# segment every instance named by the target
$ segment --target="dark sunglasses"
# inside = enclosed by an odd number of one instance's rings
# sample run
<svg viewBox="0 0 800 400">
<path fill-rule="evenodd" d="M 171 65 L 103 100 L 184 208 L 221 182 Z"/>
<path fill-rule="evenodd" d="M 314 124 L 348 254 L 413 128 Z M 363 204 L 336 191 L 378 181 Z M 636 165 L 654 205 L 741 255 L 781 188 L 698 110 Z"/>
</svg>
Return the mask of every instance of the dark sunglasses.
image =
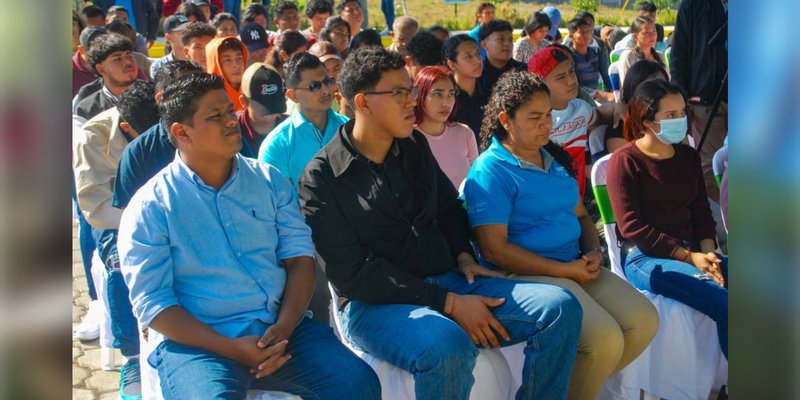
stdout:
<svg viewBox="0 0 800 400">
<path fill-rule="evenodd" d="M 306 88 L 299 87 L 296 89 L 307 90 L 312 93 L 321 90 L 323 85 L 330 87 L 334 85 L 337 80 L 333 77 L 327 77 L 320 81 L 312 81 Z"/>
</svg>

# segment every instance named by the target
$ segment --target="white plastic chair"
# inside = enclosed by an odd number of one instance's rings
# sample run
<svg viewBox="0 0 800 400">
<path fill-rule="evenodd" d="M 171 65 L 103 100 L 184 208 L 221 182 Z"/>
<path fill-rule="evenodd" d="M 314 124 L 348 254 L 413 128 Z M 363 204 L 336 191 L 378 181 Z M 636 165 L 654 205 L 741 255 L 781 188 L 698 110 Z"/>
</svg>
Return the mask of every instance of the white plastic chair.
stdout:
<svg viewBox="0 0 800 400">
<path fill-rule="evenodd" d="M 619 73 L 619 61 L 613 61 L 609 66 L 608 73 L 612 86 L 612 90 L 614 94 L 616 103 L 618 103 L 622 100 L 620 96 L 622 87 L 622 82 Z"/>
<path fill-rule="evenodd" d="M 523 351 L 525 342 L 501 349 L 481 349 L 473 373 L 475 380 L 470 396 L 470 400 L 483 400 L 488 399 L 497 400 L 514 399 L 517 390 L 521 384 L 521 374 L 524 358 Z M 355 349 L 342 333 L 337 296 L 333 288 L 329 285 L 332 297 L 333 320 L 340 339 L 347 347 L 374 369 L 381 383 L 382 391 L 382 400 L 415 400 L 415 390 L 414 377 L 408 372 L 365 352 Z"/>
<path fill-rule="evenodd" d="M 723 384 L 727 384 L 727 374 L 728 364 L 720 349 L 715 322 L 705 315 L 680 302 L 646 291 L 640 291 L 653 303 L 658 312 L 660 320 L 658 331 L 654 339 L 641 355 L 624 369 L 609 379 L 600 395 L 599 399 L 635 399 L 640 397 L 640 389 L 648 394 L 671 400 L 688 400 L 707 399 L 712 390 L 718 390 Z M 617 243 L 616 225 L 606 186 L 606 170 L 608 162 L 614 154 L 609 154 L 595 162 L 591 174 L 593 190 L 603 222 L 612 272 L 627 280 L 621 266 L 620 249 Z"/>
<path fill-rule="evenodd" d="M 619 61 L 621 54 L 628 48 L 619 48 L 611 51 L 609 57 L 610 55 L 610 62 L 613 63 Z"/>
</svg>

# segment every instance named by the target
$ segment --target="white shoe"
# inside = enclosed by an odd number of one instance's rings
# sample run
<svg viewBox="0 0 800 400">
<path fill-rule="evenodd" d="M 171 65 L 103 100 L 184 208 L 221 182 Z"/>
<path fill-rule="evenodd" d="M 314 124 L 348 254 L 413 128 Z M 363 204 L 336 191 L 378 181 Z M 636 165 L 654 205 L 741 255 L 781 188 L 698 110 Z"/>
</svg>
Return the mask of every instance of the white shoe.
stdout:
<svg viewBox="0 0 800 400">
<path fill-rule="evenodd" d="M 102 309 L 102 304 L 97 300 L 95 300 L 90 302 L 89 308 L 81 323 L 75 328 L 75 335 L 77 339 L 84 341 L 91 341 L 99 338 L 100 332 L 100 325 Z"/>
</svg>

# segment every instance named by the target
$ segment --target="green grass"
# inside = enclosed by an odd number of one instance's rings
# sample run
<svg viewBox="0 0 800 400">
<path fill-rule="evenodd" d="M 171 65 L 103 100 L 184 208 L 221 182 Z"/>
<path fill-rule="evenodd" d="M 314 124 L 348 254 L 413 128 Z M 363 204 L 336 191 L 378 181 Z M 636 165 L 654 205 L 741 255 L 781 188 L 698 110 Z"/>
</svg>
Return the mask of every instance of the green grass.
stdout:
<svg viewBox="0 0 800 400">
<path fill-rule="evenodd" d="M 443 0 L 407 0 L 408 15 L 414 16 L 420 23 L 423 28 L 438 24 L 452 30 L 469 30 L 475 26 L 474 16 L 477 6 L 486 0 L 471 0 L 466 4 L 459 4 L 456 17 L 455 5 L 444 4 Z M 567 22 L 580 10 L 576 10 L 569 4 L 502 2 L 497 1 L 496 6 L 496 18 L 508 20 L 516 28 L 522 28 L 530 14 L 549 5 L 556 6 L 560 11 L 562 16 L 561 27 L 566 27 Z M 636 10 L 621 10 L 601 5 L 595 14 L 596 24 L 610 23 L 626 28 L 636 16 Z M 381 31 L 385 28 L 385 20 L 380 8 L 380 0 L 369 0 L 369 26 Z M 665 10 L 658 13 L 658 22 L 664 25 L 674 25 L 676 10 Z M 401 0 L 395 0 L 396 16 L 403 15 Z"/>
</svg>

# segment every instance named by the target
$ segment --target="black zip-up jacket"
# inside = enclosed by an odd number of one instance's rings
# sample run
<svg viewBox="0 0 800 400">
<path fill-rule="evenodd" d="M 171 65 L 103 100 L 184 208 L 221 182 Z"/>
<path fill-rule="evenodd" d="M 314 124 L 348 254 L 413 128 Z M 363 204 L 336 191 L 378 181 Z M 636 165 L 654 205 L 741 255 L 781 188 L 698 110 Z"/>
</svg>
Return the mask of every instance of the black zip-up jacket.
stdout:
<svg viewBox="0 0 800 400">
<path fill-rule="evenodd" d="M 673 35 L 672 47 L 670 61 L 670 71 L 672 81 L 682 87 L 688 97 L 700 96 L 700 104 L 709 105 L 713 103 L 728 67 L 728 54 L 726 49 L 727 33 L 727 27 L 721 29 L 727 20 L 727 15 L 720 0 L 683 0 L 680 6 Z M 722 99 L 727 102 L 727 83 L 722 94 Z M 721 28 L 720 32 L 709 46 L 709 42 Z"/>
<path fill-rule="evenodd" d="M 451 182 L 440 169 L 423 135 L 415 130 L 409 138 L 396 139 L 382 167 L 386 174 L 376 173 L 374 165 L 354 148 L 348 136 L 355 124 L 352 120 L 340 128 L 335 136 L 307 165 L 298 184 L 298 192 L 306 222 L 312 229 L 314 241 L 321 265 L 343 304 L 349 299 L 374 304 L 410 304 L 428 306 L 438 311 L 443 312 L 447 290 L 424 282 L 425 277 L 455 270 L 457 255 L 464 251 L 473 255 L 469 240 L 469 228 L 466 213 Z M 409 188 L 413 193 L 393 193 L 386 176 L 403 180 L 399 186 Z M 408 209 L 416 210 L 416 215 L 408 215 Z"/>
</svg>

